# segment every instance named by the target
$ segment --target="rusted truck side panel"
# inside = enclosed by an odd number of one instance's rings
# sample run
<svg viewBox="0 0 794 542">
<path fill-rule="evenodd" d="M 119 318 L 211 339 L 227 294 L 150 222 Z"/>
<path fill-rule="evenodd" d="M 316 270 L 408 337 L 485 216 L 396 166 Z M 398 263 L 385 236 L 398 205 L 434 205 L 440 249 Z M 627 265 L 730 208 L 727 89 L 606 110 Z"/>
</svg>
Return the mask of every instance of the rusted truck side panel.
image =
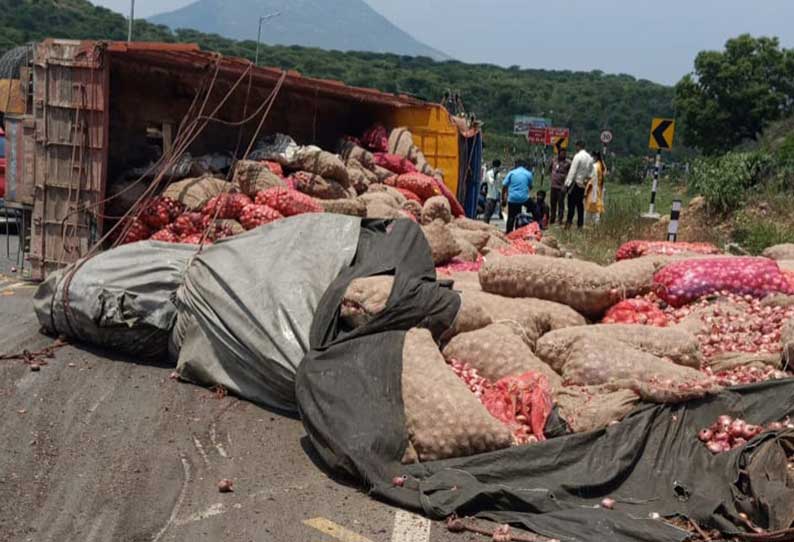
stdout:
<svg viewBox="0 0 794 542">
<path fill-rule="evenodd" d="M 43 278 L 50 271 L 84 256 L 97 240 L 97 232 L 102 231 L 103 204 L 107 161 L 109 67 L 102 47 L 87 48 L 80 42 L 58 40 L 45 42 L 37 47 L 34 64 L 34 89 L 33 116 L 35 120 L 34 206 L 32 220 L 31 260 L 34 278 Z"/>
</svg>

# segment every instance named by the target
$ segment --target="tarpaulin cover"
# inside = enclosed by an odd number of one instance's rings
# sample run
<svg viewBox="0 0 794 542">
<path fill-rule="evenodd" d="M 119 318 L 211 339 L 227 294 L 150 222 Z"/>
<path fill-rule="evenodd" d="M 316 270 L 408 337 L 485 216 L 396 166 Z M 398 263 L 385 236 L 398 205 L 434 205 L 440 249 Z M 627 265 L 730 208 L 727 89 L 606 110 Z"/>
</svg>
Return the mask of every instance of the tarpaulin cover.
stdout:
<svg viewBox="0 0 794 542">
<path fill-rule="evenodd" d="M 690 534 L 650 516 L 688 516 L 705 528 L 738 531 L 740 510 L 758 518 L 757 510 L 745 508 L 750 502 L 769 503 L 794 498 L 791 488 L 787 486 L 783 439 L 769 433 L 750 443 L 746 448 L 713 456 L 698 439 L 696 434 L 722 414 L 738 415 L 755 424 L 780 420 L 794 413 L 794 381 L 786 380 L 734 389 L 713 397 L 681 405 L 644 405 L 618 424 L 596 432 L 563 436 L 538 444 L 507 449 L 471 457 L 403 466 L 400 462 L 406 446 L 405 421 L 401 396 L 402 347 L 406 328 L 425 325 L 436 332 L 449 324 L 460 300 L 432 281 L 433 266 L 417 228 L 400 220 L 390 233 L 365 228 L 354 264 L 333 283 L 320 304 L 311 329 L 311 351 L 300 366 L 295 385 L 304 426 L 320 456 L 333 469 L 363 479 L 374 497 L 441 519 L 455 513 L 511 523 L 560 540 L 682 541 Z M 364 326 L 348 333 L 339 325 L 339 309 L 344 292 L 353 278 L 392 272 L 397 276 L 386 310 Z M 778 458 L 772 469 L 764 469 L 764 483 L 740 484 L 744 470 L 752 470 L 755 455 Z M 785 524 L 788 507 L 779 506 L 780 512 L 766 510 L 768 516 L 780 516 L 768 524 Z M 597 507 L 603 497 L 612 497 L 618 502 L 615 511 Z M 393 476 L 408 475 L 405 487 L 392 486 Z"/>
<path fill-rule="evenodd" d="M 308 214 L 281 220 L 208 247 L 193 259 L 177 296 L 179 320 L 174 332 L 172 352 L 178 354 L 178 374 L 184 379 L 206 385 L 219 385 L 244 398 L 282 410 L 295 411 L 294 376 L 298 365 L 309 350 L 309 333 L 315 310 L 328 287 L 353 260 L 359 243 L 360 219 L 343 215 L 327 214 Z"/>
<path fill-rule="evenodd" d="M 75 263 L 50 275 L 37 289 L 34 299 L 34 308 L 41 326 L 52 334 L 66 336 L 74 340 L 112 349 L 118 352 L 150 358 L 164 357 L 168 347 L 169 334 L 177 317 L 177 311 L 172 300 L 191 258 L 196 252 L 196 246 L 145 241 L 122 246 Z"/>
</svg>

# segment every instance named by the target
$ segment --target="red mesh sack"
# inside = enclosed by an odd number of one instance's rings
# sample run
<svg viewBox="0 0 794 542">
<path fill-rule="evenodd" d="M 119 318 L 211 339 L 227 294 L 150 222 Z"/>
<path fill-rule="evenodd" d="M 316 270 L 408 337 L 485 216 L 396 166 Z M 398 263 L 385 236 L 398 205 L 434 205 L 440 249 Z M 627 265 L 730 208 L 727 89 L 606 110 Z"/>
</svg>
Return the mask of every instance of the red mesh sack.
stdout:
<svg viewBox="0 0 794 542">
<path fill-rule="evenodd" d="M 707 255 L 720 254 L 721 252 L 717 247 L 709 243 L 691 243 L 660 241 L 649 241 L 635 240 L 623 244 L 616 252 L 616 260 L 630 259 L 650 255 L 667 255 L 671 256 L 685 254 L 700 254 Z"/>
<path fill-rule="evenodd" d="M 422 200 L 418 195 L 411 191 L 406 189 L 400 188 L 394 188 L 398 191 L 409 201 L 415 201 L 421 204 Z"/>
<path fill-rule="evenodd" d="M 418 196 L 423 202 L 432 197 L 441 195 L 441 192 L 437 185 L 436 180 L 432 177 L 419 173 L 408 173 L 387 179 L 384 184 L 412 192 Z"/>
<path fill-rule="evenodd" d="M 243 209 L 239 220 L 241 224 L 246 230 L 250 230 L 262 225 L 267 224 L 276 220 L 283 218 L 283 215 L 274 209 L 266 205 L 250 204 Z"/>
<path fill-rule="evenodd" d="M 669 264 L 654 274 L 654 288 L 658 296 L 673 307 L 683 306 L 703 296 L 718 292 L 746 295 L 761 298 L 771 293 L 792 293 L 792 288 L 774 260 L 754 257 L 735 257 L 729 258 L 684 260 Z"/>
<path fill-rule="evenodd" d="M 315 199 L 296 190 L 280 187 L 276 187 L 259 192 L 256 196 L 255 203 L 259 205 L 265 205 L 274 209 L 286 217 L 307 213 L 318 213 L 323 212 L 323 208 L 317 203 Z"/>
<path fill-rule="evenodd" d="M 263 161 L 262 163 L 273 173 L 283 178 L 284 177 L 284 173 L 282 165 L 277 162 L 271 161 Z"/>
<path fill-rule="evenodd" d="M 417 172 L 416 166 L 411 162 L 402 156 L 380 152 L 376 152 L 374 155 L 374 161 L 376 165 L 399 175 L 404 174 Z"/>
<path fill-rule="evenodd" d="M 388 150 L 388 133 L 385 127 L 379 124 L 376 124 L 363 133 L 360 143 L 370 151 L 375 152 L 386 153 Z"/>
<path fill-rule="evenodd" d="M 199 233 L 193 234 L 180 238 L 179 243 L 186 244 L 192 244 L 197 245 L 202 244 L 202 238 L 204 245 L 209 245 L 213 244 L 211 239 L 207 238 L 203 239 L 203 235 Z"/>
<path fill-rule="evenodd" d="M 479 256 L 477 260 L 473 262 L 469 261 L 464 261 L 457 258 L 454 258 L 444 265 L 435 267 L 437 275 L 447 275 L 451 276 L 453 273 L 460 272 L 478 272 L 484 263 L 482 256 Z"/>
<path fill-rule="evenodd" d="M 178 216 L 171 226 L 171 228 L 176 235 L 180 237 L 202 232 L 206 226 L 209 217 L 197 212 L 190 212 Z"/>
<path fill-rule="evenodd" d="M 509 246 L 505 247 L 501 247 L 496 249 L 498 253 L 505 256 L 524 255 L 532 255 L 536 254 L 535 246 L 529 242 L 524 240 L 512 240 Z"/>
<path fill-rule="evenodd" d="M 249 197 L 243 194 L 236 193 L 232 194 L 221 194 L 211 199 L 205 206 L 202 212 L 211 217 L 221 219 L 239 219 L 244 208 L 253 203 Z"/>
<path fill-rule="evenodd" d="M 612 324 L 631 324 L 650 325 L 660 327 L 667 327 L 667 319 L 665 315 L 654 303 L 642 298 L 636 298 L 622 301 L 618 303 L 608 310 L 601 323 Z"/>
<path fill-rule="evenodd" d="M 145 205 L 140 215 L 141 221 L 154 231 L 165 227 L 184 211 L 184 206 L 177 201 L 167 197 L 157 197 L 149 200 Z"/>
<path fill-rule="evenodd" d="M 485 388 L 481 397 L 481 401 L 490 414 L 507 425 L 520 444 L 525 444 L 534 440 L 541 441 L 545 440 L 544 430 L 553 406 L 550 386 L 546 376 L 532 372 L 527 372 L 519 376 L 506 377 Z"/>
<path fill-rule="evenodd" d="M 522 240 L 526 241 L 533 240 L 540 241 L 542 238 L 542 232 L 538 222 L 531 222 L 531 223 L 523 227 L 517 229 L 507 235 L 507 238 L 512 241 L 515 240 Z"/>
<path fill-rule="evenodd" d="M 436 184 L 442 195 L 449 201 L 451 209 L 452 215 L 454 218 L 465 216 L 465 211 L 460 203 L 452 192 L 448 188 L 443 181 L 434 177 Z"/>
<path fill-rule="evenodd" d="M 180 236 L 175 233 L 170 227 L 166 227 L 153 234 L 150 239 L 154 241 L 158 241 L 170 243 L 175 243 L 179 242 Z"/>
<path fill-rule="evenodd" d="M 144 240 L 149 238 L 152 234 L 151 229 L 138 218 L 133 218 L 130 220 L 131 224 L 128 230 L 120 239 L 119 244 L 127 244 Z M 121 225 L 118 230 L 122 231 L 127 226 Z"/>
</svg>

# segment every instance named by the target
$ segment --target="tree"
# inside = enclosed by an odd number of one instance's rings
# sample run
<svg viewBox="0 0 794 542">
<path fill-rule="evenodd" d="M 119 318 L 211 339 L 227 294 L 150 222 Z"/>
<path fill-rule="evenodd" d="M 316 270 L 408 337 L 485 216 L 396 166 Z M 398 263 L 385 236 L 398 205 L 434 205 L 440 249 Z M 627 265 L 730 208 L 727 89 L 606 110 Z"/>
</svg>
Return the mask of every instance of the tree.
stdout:
<svg viewBox="0 0 794 542">
<path fill-rule="evenodd" d="M 677 85 L 675 91 L 675 104 L 686 144 L 710 154 L 728 150 L 746 140 L 756 139 L 766 125 L 794 112 L 794 50 L 782 49 L 777 38 L 755 37 L 745 34 L 727 41 L 724 52 L 704 51 L 697 55 L 693 73 L 687 75 Z"/>
</svg>

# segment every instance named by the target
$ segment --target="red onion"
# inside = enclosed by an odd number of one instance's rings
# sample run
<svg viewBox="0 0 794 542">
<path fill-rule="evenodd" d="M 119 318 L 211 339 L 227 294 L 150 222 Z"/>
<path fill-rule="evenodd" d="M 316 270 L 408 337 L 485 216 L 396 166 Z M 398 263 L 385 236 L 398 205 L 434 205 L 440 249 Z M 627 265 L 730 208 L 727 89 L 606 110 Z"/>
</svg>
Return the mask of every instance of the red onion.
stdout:
<svg viewBox="0 0 794 542">
<path fill-rule="evenodd" d="M 613 510 L 616 503 L 617 502 L 613 499 L 608 497 L 601 500 L 601 507 L 606 509 Z"/>
<path fill-rule="evenodd" d="M 224 493 L 228 493 L 233 492 L 233 481 L 228 479 L 223 479 L 218 482 L 218 488 L 219 492 Z"/>
<path fill-rule="evenodd" d="M 772 431 L 780 431 L 784 429 L 784 424 L 780 422 L 772 422 L 767 425 L 767 430 Z"/>
<path fill-rule="evenodd" d="M 392 478 L 392 485 L 395 487 L 403 487 L 407 478 L 406 476 L 396 476 Z"/>
<path fill-rule="evenodd" d="M 720 442 L 716 441 L 711 441 L 706 444 L 708 450 L 713 453 L 721 453 L 723 450 L 722 444 Z"/>
<path fill-rule="evenodd" d="M 740 419 L 736 419 L 729 425 L 728 432 L 732 438 L 738 438 L 743 437 L 746 433 L 746 425 L 744 421 Z"/>
<path fill-rule="evenodd" d="M 720 432 L 715 433 L 713 437 L 714 441 L 722 442 L 726 442 L 730 439 L 730 434 L 724 431 L 720 431 Z"/>
<path fill-rule="evenodd" d="M 732 417 L 728 415 L 722 415 L 717 418 L 717 425 L 723 429 L 723 430 L 727 430 L 733 421 Z"/>
<path fill-rule="evenodd" d="M 704 429 L 699 432 L 698 438 L 703 442 L 706 442 L 711 441 L 714 435 L 712 431 L 709 429 Z"/>
</svg>

